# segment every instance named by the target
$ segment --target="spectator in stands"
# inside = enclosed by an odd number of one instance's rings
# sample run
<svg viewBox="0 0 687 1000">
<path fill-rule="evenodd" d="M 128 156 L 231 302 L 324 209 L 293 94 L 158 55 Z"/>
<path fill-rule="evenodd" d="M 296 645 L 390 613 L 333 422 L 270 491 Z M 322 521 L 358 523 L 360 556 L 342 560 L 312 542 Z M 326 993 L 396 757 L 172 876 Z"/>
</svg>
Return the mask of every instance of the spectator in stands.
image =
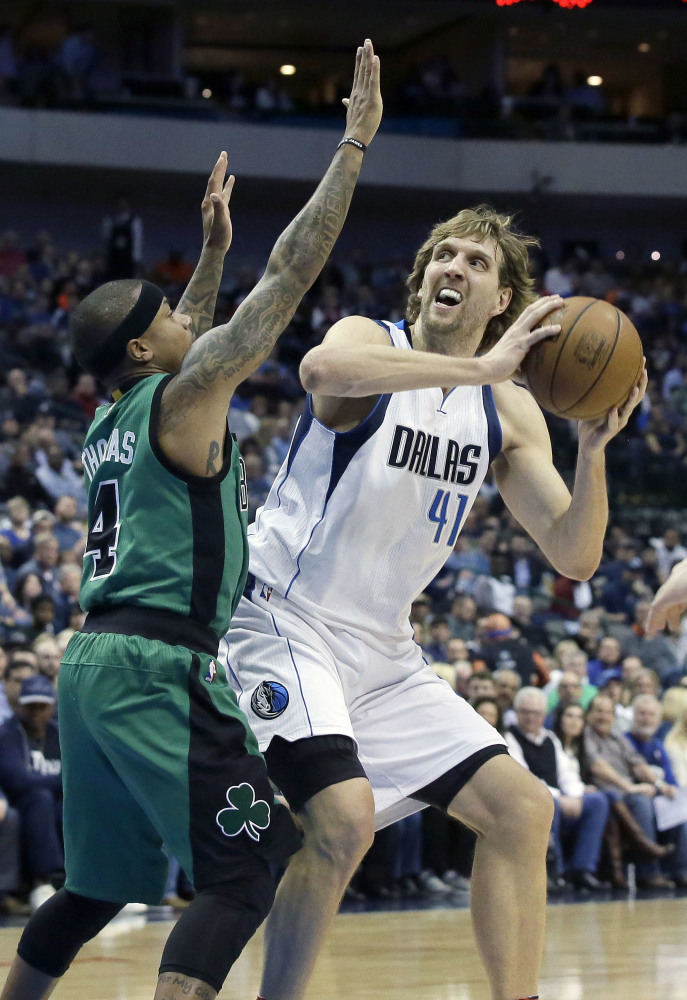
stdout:
<svg viewBox="0 0 687 1000">
<path fill-rule="evenodd" d="M 586 790 L 584 783 L 566 755 L 557 736 L 545 728 L 546 696 L 541 690 L 531 687 L 523 687 L 516 696 L 514 705 L 518 722 L 509 728 L 506 737 L 512 757 L 546 784 L 554 798 L 555 810 L 552 828 L 552 837 L 556 868 L 554 878 L 560 878 L 567 870 L 574 886 L 587 890 L 596 891 L 609 888 L 597 879 L 595 874 L 599 861 L 603 836 L 609 811 L 608 801 L 601 792 Z M 568 861 L 564 856 L 562 837 L 567 834 L 573 838 L 573 849 Z"/>
<path fill-rule="evenodd" d="M 20 818 L 18 811 L 10 806 L 5 794 L 0 789 L 0 914 L 14 916 L 27 916 L 31 911 L 31 907 L 17 899 L 14 893 L 19 889 L 21 882 L 21 866 L 20 843 L 21 839 Z"/>
<path fill-rule="evenodd" d="M 51 636 L 55 634 L 55 624 L 56 600 L 49 593 L 41 593 L 34 598 L 31 603 L 31 624 L 25 629 L 28 639 L 32 642 L 45 635 Z"/>
<path fill-rule="evenodd" d="M 480 715 L 501 734 L 505 732 L 502 712 L 495 698 L 487 696 L 482 696 L 477 698 L 473 704 L 475 711 Z"/>
<path fill-rule="evenodd" d="M 533 622 L 533 603 L 531 597 L 521 594 L 514 596 L 513 609 L 511 617 L 512 623 L 517 631 L 530 645 L 535 651 L 546 654 L 550 651 L 550 644 L 548 635 L 544 626 Z M 517 586 L 517 560 L 514 560 L 514 579 Z M 512 545 L 522 536 L 515 536 Z"/>
<path fill-rule="evenodd" d="M 634 722 L 626 738 L 651 768 L 657 793 L 671 799 L 675 798 L 678 782 L 673 770 L 671 761 L 663 742 L 656 736 L 661 719 L 661 704 L 652 694 L 637 695 L 633 703 Z M 663 832 L 662 840 L 675 845 L 675 851 L 664 863 L 664 869 L 671 879 L 681 888 L 687 887 L 687 823 L 683 823 Z"/>
<path fill-rule="evenodd" d="M 682 672 L 678 666 L 675 641 L 664 635 L 657 635 L 649 640 L 645 634 L 645 623 L 651 604 L 650 600 L 639 600 L 635 606 L 634 613 L 634 620 L 629 636 L 623 639 L 623 647 L 625 655 L 633 655 L 640 658 L 645 668 L 655 671 L 662 681 L 673 682 Z"/>
<path fill-rule="evenodd" d="M 596 685 L 598 680 L 604 671 L 617 667 L 619 674 L 622 657 L 620 642 L 613 636 L 604 636 L 600 641 L 596 658 L 588 661 L 587 670 L 590 685 Z"/>
<path fill-rule="evenodd" d="M 472 597 L 466 594 L 460 594 L 452 601 L 450 613 L 447 618 L 453 637 L 470 641 L 474 637 L 476 629 L 477 613 L 476 603 Z"/>
<path fill-rule="evenodd" d="M 495 699 L 495 686 L 490 673 L 488 670 L 479 670 L 474 672 L 468 681 L 467 688 L 467 699 L 470 704 L 474 706 L 475 702 L 482 697 L 487 697 Z"/>
<path fill-rule="evenodd" d="M 61 658 L 59 648 L 55 640 L 48 636 L 44 636 L 33 643 L 33 651 L 36 655 L 38 668 L 38 672 L 49 679 L 56 688 Z"/>
<path fill-rule="evenodd" d="M 17 710 L 22 682 L 28 678 L 37 675 L 37 657 L 29 650 L 15 650 L 10 656 L 5 655 L 5 663 L 2 682 L 4 699 L 0 707 L 0 723 L 13 716 Z"/>
<path fill-rule="evenodd" d="M 60 553 L 73 548 L 83 537 L 85 532 L 83 524 L 77 520 L 77 502 L 75 497 L 71 495 L 62 495 L 55 504 L 55 521 L 52 527 L 52 533 L 57 540 Z"/>
<path fill-rule="evenodd" d="M 687 789 L 687 688 L 670 688 L 664 697 L 663 712 L 665 720 L 666 702 L 671 692 L 675 692 L 672 696 L 673 710 L 675 718 L 665 737 L 664 743 L 678 786 Z M 680 701 L 681 707 L 677 708 Z"/>
<path fill-rule="evenodd" d="M 29 899 L 34 910 L 55 892 L 55 884 L 64 878 L 64 853 L 61 839 L 62 817 L 62 797 L 61 764 L 57 725 L 51 717 L 57 696 L 48 678 L 37 675 L 22 681 L 16 713 L 0 726 L 0 786 L 5 790 L 9 802 L 20 814 L 26 864 L 33 887 Z"/>
<path fill-rule="evenodd" d="M 65 564 L 60 567 L 58 572 L 59 586 L 54 625 L 56 634 L 68 627 L 71 615 L 75 611 L 80 611 L 79 600 L 79 594 L 82 572 L 80 565 L 76 564 Z"/>
<path fill-rule="evenodd" d="M 82 371 L 78 376 L 73 390 L 70 397 L 73 403 L 83 412 L 85 419 L 89 425 L 95 414 L 96 410 L 104 401 L 98 393 L 96 380 L 93 376 Z"/>
<path fill-rule="evenodd" d="M 516 718 L 513 706 L 515 697 L 522 684 L 522 679 L 517 671 L 507 668 L 500 668 L 493 672 L 492 677 L 496 692 L 496 701 L 503 719 L 503 723 L 506 728 L 515 723 Z"/>
<path fill-rule="evenodd" d="M 546 724 L 548 728 L 553 728 L 554 714 L 561 709 L 570 705 L 580 706 L 582 709 L 583 683 L 578 672 L 568 669 L 561 674 L 557 688 L 548 692 L 547 703 L 547 713 Z"/>
<path fill-rule="evenodd" d="M 500 613 L 493 613 L 485 619 L 483 627 L 483 636 L 480 640 L 478 655 L 484 662 L 489 670 L 504 669 L 516 670 L 525 686 L 543 680 L 547 672 L 543 658 L 533 650 L 528 641 L 517 635 L 508 617 Z"/>
<path fill-rule="evenodd" d="M 606 696 L 596 695 L 587 712 L 587 725 L 585 731 L 585 751 L 590 763 L 590 772 L 596 785 L 609 796 L 615 816 L 620 820 L 623 831 L 630 838 L 632 846 L 645 856 L 637 865 L 637 884 L 649 888 L 674 888 L 674 883 L 662 874 L 658 862 L 672 852 L 672 845 L 663 846 L 656 843 L 656 828 L 652 798 L 656 795 L 655 779 L 649 765 L 615 726 L 614 703 Z"/>
<path fill-rule="evenodd" d="M 35 573 L 39 576 L 44 590 L 52 593 L 57 591 L 57 574 L 56 569 L 59 558 L 59 543 L 51 531 L 39 531 L 34 538 L 34 554 L 32 558 L 23 564 L 18 570 L 18 582 L 29 573 Z"/>
<path fill-rule="evenodd" d="M 437 617 L 432 620 L 429 626 L 430 636 L 430 640 L 423 648 L 424 652 L 434 661 L 447 662 L 448 653 L 447 650 L 447 645 L 451 638 L 451 633 L 450 628 L 446 619 Z"/>
<path fill-rule="evenodd" d="M 36 472 L 36 477 L 50 499 L 52 507 L 62 496 L 73 496 L 76 500 L 80 514 L 86 514 L 87 505 L 86 492 L 83 477 L 77 474 L 73 466 L 68 460 L 59 446 L 55 444 L 47 448 L 47 463 L 39 466 Z"/>
<path fill-rule="evenodd" d="M 650 543 L 657 553 L 658 563 L 658 570 L 661 582 L 665 581 L 674 565 L 687 557 L 687 549 L 681 542 L 680 535 L 676 528 L 666 528 L 662 536 L 651 538 Z"/>
<path fill-rule="evenodd" d="M 140 275 L 143 259 L 143 222 L 132 206 L 128 195 L 122 193 L 116 197 L 111 213 L 104 218 L 102 226 L 102 234 L 106 249 L 107 265 L 106 280 L 132 278 Z"/>
<path fill-rule="evenodd" d="M 50 498 L 38 480 L 33 470 L 31 450 L 25 442 L 21 441 L 15 445 L 10 453 L 8 466 L 0 478 L 0 500 L 21 496 L 31 505 L 47 505 L 51 503 Z"/>
</svg>

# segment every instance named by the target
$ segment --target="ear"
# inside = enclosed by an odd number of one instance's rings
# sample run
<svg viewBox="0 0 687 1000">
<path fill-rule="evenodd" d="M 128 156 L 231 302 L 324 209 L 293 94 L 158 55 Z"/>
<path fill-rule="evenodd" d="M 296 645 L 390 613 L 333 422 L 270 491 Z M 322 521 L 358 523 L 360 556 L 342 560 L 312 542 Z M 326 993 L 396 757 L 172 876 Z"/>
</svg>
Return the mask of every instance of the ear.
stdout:
<svg viewBox="0 0 687 1000">
<path fill-rule="evenodd" d="M 508 287 L 504 287 L 499 290 L 497 304 L 491 312 L 490 315 L 492 317 L 503 314 L 512 300 L 512 289 Z"/>
<path fill-rule="evenodd" d="M 130 359 L 137 363 L 144 363 L 150 361 L 153 355 L 152 351 L 142 338 L 139 338 L 128 341 L 126 352 Z"/>
</svg>

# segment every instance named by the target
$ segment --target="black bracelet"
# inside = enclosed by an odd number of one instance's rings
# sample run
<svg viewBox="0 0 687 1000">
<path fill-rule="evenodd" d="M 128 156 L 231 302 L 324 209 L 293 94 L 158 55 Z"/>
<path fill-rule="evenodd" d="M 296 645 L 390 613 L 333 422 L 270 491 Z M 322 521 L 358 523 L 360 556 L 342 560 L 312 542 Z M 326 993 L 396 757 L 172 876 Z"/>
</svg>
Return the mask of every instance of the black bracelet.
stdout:
<svg viewBox="0 0 687 1000">
<path fill-rule="evenodd" d="M 344 137 L 337 146 L 337 150 L 341 148 L 343 145 L 348 144 L 352 145 L 358 149 L 364 154 L 367 148 L 365 144 L 358 140 L 352 137 Z"/>
</svg>

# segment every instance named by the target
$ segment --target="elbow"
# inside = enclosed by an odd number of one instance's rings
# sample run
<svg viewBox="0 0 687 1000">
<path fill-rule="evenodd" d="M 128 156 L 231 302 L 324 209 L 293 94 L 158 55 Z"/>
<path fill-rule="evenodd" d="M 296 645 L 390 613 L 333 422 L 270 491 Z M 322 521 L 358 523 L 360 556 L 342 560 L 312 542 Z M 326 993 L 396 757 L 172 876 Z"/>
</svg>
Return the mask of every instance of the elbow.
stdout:
<svg viewBox="0 0 687 1000">
<path fill-rule="evenodd" d="M 299 372 L 301 383 L 306 392 L 313 394 L 326 394 L 325 388 L 330 380 L 331 375 L 327 361 L 321 348 L 313 348 L 303 359 L 300 365 Z"/>
</svg>

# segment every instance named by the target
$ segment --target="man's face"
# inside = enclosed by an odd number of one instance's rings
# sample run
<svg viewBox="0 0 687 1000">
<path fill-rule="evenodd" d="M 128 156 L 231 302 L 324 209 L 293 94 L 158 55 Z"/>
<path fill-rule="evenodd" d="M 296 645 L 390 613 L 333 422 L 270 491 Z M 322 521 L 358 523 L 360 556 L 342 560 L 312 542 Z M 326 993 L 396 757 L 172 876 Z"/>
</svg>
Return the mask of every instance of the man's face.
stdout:
<svg viewBox="0 0 687 1000">
<path fill-rule="evenodd" d="M 17 712 L 19 695 L 22 682 L 36 674 L 36 669 L 28 664 L 25 666 L 20 666 L 15 668 L 3 681 L 4 688 L 8 703 L 13 712 Z"/>
<path fill-rule="evenodd" d="M 516 711 L 519 726 L 528 736 L 536 736 L 541 730 L 543 726 L 545 718 L 545 708 L 539 699 L 529 698 L 525 698 Z"/>
<path fill-rule="evenodd" d="M 153 352 L 154 364 L 162 370 L 175 375 L 179 372 L 183 361 L 193 342 L 193 335 L 191 329 L 191 318 L 173 310 L 165 297 L 154 320 L 139 341 Z"/>
<path fill-rule="evenodd" d="M 490 319 L 506 310 L 512 291 L 500 287 L 496 244 L 490 237 L 482 243 L 469 237 L 449 237 L 436 245 L 429 263 L 426 267 L 419 293 L 421 297 L 420 318 L 423 332 L 435 343 L 435 338 L 448 342 L 455 334 L 460 333 L 460 344 L 475 350 Z"/>
<path fill-rule="evenodd" d="M 661 719 L 661 711 L 658 702 L 648 700 L 634 706 L 634 719 L 632 732 L 642 740 L 647 741 L 652 739 L 658 729 Z"/>
<path fill-rule="evenodd" d="M 565 672 L 561 677 L 558 689 L 559 697 L 561 704 L 574 704 L 578 703 L 582 695 L 583 686 L 581 681 L 577 675 L 570 672 Z"/>
<path fill-rule="evenodd" d="M 520 687 L 520 678 L 515 672 L 507 671 L 495 679 L 496 693 L 496 700 L 503 710 L 511 707 L 516 694 Z"/>
<path fill-rule="evenodd" d="M 588 722 L 591 727 L 599 736 L 604 737 L 609 735 L 613 726 L 615 719 L 614 707 L 612 701 L 605 697 L 601 697 L 597 696 L 594 701 L 588 713 Z"/>
<path fill-rule="evenodd" d="M 495 686 L 491 678 L 486 678 L 473 677 L 468 684 L 468 699 L 471 704 L 475 702 L 478 698 L 485 696 L 491 697 L 495 697 Z"/>
<path fill-rule="evenodd" d="M 58 675 L 60 664 L 60 656 L 58 647 L 56 643 L 45 641 L 35 648 L 38 664 L 39 672 L 43 674 L 52 681 Z"/>
<path fill-rule="evenodd" d="M 19 705 L 16 713 L 22 724 L 30 736 L 36 738 L 42 738 L 45 733 L 47 724 L 53 713 L 54 707 L 54 703 L 37 702 L 24 705 Z"/>
<path fill-rule="evenodd" d="M 56 539 L 51 539 L 40 543 L 36 550 L 36 559 L 41 566 L 47 568 L 52 568 L 57 564 L 59 553 L 59 545 Z"/>
<path fill-rule="evenodd" d="M 598 652 L 598 657 L 602 662 L 613 665 L 618 663 L 620 656 L 620 646 L 618 640 L 612 637 L 604 637 L 601 641 Z"/>
<path fill-rule="evenodd" d="M 465 641 L 457 638 L 450 638 L 446 645 L 446 660 L 451 664 L 461 661 L 465 661 L 469 659 L 469 655 Z"/>
</svg>

